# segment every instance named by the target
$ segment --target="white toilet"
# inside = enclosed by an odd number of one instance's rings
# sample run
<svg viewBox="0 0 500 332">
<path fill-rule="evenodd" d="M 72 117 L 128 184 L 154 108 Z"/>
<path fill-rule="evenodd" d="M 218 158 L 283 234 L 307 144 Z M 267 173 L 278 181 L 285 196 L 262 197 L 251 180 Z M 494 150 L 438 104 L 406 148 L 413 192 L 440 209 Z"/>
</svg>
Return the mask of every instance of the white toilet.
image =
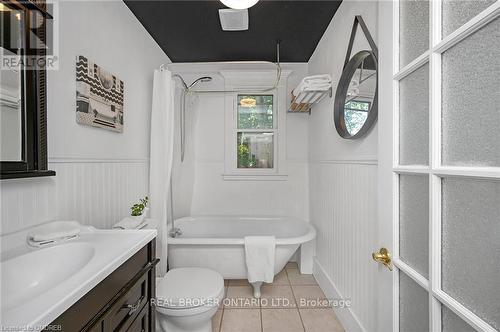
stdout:
<svg viewBox="0 0 500 332">
<path fill-rule="evenodd" d="M 156 310 L 156 321 L 157 331 L 166 332 L 212 332 L 212 325 L 211 321 L 224 297 L 224 281 L 222 276 L 218 273 L 212 270 L 204 268 L 188 267 L 190 268 L 178 268 L 171 270 L 163 277 L 157 283 L 156 295 L 157 299 Z"/>
</svg>

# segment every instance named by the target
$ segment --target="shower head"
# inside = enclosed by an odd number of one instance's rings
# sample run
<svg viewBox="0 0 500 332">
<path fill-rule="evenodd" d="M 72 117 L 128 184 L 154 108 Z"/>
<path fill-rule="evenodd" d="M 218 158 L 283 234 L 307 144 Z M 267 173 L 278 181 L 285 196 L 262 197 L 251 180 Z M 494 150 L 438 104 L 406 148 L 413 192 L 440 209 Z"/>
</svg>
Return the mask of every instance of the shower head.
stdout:
<svg viewBox="0 0 500 332">
<path fill-rule="evenodd" d="M 203 83 L 212 81 L 212 77 L 206 76 L 196 79 L 193 83 L 191 83 L 191 85 L 189 85 L 188 89 L 190 89 L 194 87 L 194 86 L 200 82 L 204 82 Z"/>
<path fill-rule="evenodd" d="M 202 77 L 198 79 L 198 81 L 205 82 L 210 82 L 212 79 L 212 77 L 208 76 L 204 76 L 206 77 Z"/>
</svg>

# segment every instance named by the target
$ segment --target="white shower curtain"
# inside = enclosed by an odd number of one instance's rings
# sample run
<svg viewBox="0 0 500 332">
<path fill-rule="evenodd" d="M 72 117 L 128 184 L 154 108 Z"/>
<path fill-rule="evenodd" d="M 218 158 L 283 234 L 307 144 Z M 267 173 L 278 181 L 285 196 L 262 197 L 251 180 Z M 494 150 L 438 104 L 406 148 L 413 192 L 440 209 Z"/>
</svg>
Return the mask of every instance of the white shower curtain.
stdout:
<svg viewBox="0 0 500 332">
<path fill-rule="evenodd" d="M 181 101 L 183 90 L 177 83 L 176 97 L 176 101 L 175 139 L 173 170 L 173 188 L 174 218 L 179 218 L 190 215 L 193 198 L 195 175 L 195 153 L 197 137 L 198 107 L 198 96 L 195 94 L 189 94 L 186 96 L 185 123 L 186 137 L 185 146 L 185 157 L 183 162 L 181 162 L 180 135 L 180 128 L 181 124 L 180 119 L 181 105 Z"/>
<path fill-rule="evenodd" d="M 169 216 L 169 190 L 172 167 L 174 143 L 174 95 L 175 85 L 170 71 L 166 70 L 155 70 L 154 75 L 152 109 L 151 115 L 150 166 L 149 186 L 150 190 L 150 218 L 158 220 L 157 252 L 157 256 L 161 259 L 157 268 L 157 276 L 162 276 L 166 273 L 167 267 L 167 239 Z"/>
</svg>

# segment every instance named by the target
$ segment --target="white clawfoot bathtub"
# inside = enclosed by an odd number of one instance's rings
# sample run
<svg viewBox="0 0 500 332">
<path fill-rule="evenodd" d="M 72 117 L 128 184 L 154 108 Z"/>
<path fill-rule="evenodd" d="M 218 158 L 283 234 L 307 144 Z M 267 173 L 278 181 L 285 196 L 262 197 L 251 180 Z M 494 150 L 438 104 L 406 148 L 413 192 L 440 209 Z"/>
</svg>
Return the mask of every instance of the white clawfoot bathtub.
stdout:
<svg viewBox="0 0 500 332">
<path fill-rule="evenodd" d="M 182 235 L 168 238 L 168 263 L 170 268 L 189 267 L 204 267 L 212 269 L 218 272 L 226 279 L 247 279 L 247 272 L 245 260 L 244 241 L 244 236 L 271 235 L 276 236 L 275 265 L 275 275 L 281 271 L 300 245 L 313 240 L 316 235 L 315 229 L 309 224 L 297 218 L 285 217 L 275 217 L 202 216 L 198 217 L 185 217 L 175 221 L 175 226 L 181 230 Z M 260 283 L 253 283 L 255 297 L 260 297 Z"/>
</svg>

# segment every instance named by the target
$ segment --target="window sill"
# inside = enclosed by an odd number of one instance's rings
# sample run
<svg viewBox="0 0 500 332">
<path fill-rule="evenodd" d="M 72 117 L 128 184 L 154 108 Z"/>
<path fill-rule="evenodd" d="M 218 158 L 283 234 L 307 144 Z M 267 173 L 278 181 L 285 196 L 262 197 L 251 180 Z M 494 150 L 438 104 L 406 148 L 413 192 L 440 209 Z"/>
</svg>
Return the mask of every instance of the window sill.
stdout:
<svg viewBox="0 0 500 332">
<path fill-rule="evenodd" d="M 223 174 L 222 176 L 224 181 L 286 181 L 288 177 L 288 175 L 265 175 L 261 174 L 257 175 L 253 174 L 252 175 L 244 174 Z"/>
<path fill-rule="evenodd" d="M 40 177 L 45 177 L 54 176 L 56 175 L 55 171 L 47 170 L 35 170 L 31 171 L 18 171 L 6 172 L 0 173 L 0 178 L 1 180 L 8 179 L 29 178 Z"/>
</svg>

